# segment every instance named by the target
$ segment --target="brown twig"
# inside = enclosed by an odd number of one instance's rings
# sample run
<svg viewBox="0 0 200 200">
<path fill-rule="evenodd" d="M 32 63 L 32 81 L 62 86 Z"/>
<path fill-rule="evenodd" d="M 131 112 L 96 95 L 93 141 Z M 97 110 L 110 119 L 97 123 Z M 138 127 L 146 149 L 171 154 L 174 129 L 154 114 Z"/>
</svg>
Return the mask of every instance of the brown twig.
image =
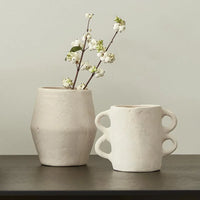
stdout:
<svg viewBox="0 0 200 200">
<path fill-rule="evenodd" d="M 111 45 L 118 32 L 119 31 L 116 31 L 110 42 L 107 47 L 106 50 L 107 51 Z M 96 72 L 92 73 L 85 86 L 83 89 L 86 89 L 91 80 L 95 74 L 95 73 Z M 97 70 L 100 65 L 102 61 L 100 60 L 98 63 L 96 69 L 97 67 Z"/>
<path fill-rule="evenodd" d="M 87 28 L 87 33 L 89 30 L 89 25 L 91 18 L 88 19 Z"/>
</svg>

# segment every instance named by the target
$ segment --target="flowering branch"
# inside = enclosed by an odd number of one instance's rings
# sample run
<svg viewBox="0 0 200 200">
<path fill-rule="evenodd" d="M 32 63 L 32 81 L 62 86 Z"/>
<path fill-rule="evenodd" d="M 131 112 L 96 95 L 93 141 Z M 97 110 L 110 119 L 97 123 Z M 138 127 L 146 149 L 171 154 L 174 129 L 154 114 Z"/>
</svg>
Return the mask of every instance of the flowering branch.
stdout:
<svg viewBox="0 0 200 200">
<path fill-rule="evenodd" d="M 116 36 L 118 32 L 118 30 L 117 30 L 111 40 L 106 49 L 106 51 L 107 51 L 113 42 L 113 41 Z M 95 73 L 96 72 L 93 72 L 85 85 L 86 86 L 82 89 L 86 89 L 92 78 L 94 77 Z M 102 62 L 102 61 L 101 59 L 98 63 L 96 68 L 98 69 L 100 65 Z"/>
<path fill-rule="evenodd" d="M 82 40 L 77 39 L 71 43 L 72 47 L 70 51 L 68 52 L 66 57 L 65 60 L 72 63 L 76 65 L 76 72 L 75 77 L 73 82 L 70 78 L 63 79 L 63 86 L 66 88 L 70 89 L 74 89 L 77 81 L 80 70 L 86 70 L 91 73 L 91 75 L 88 80 L 86 84 L 82 83 L 76 88 L 78 90 L 82 90 L 87 89 L 88 84 L 89 84 L 94 76 L 97 78 L 102 77 L 104 76 L 105 72 L 105 70 L 99 67 L 102 62 L 107 63 L 113 63 L 115 60 L 115 56 L 113 53 L 109 53 L 108 50 L 113 42 L 115 38 L 118 33 L 124 31 L 126 27 L 125 25 L 126 25 L 125 21 L 118 17 L 116 17 L 114 21 L 115 21 L 113 28 L 115 32 L 112 38 L 107 47 L 104 47 L 103 42 L 103 40 L 96 41 L 91 35 L 91 29 L 89 29 L 91 18 L 92 18 L 94 14 L 85 13 L 85 17 L 88 19 L 87 24 L 86 33 L 83 35 Z M 88 50 L 93 51 L 93 50 L 97 51 L 97 57 L 99 57 L 99 61 L 96 66 L 82 61 L 86 50 Z"/>
<path fill-rule="evenodd" d="M 77 69 L 74 81 L 72 88 L 73 89 L 74 89 L 78 76 L 79 73 L 82 60 L 85 50 L 86 42 L 88 40 L 85 40 L 82 51 L 81 56 Z M 89 20 L 88 21 L 89 23 Z"/>
<path fill-rule="evenodd" d="M 84 37 L 86 37 L 84 43 L 82 51 L 81 56 L 77 69 L 74 81 L 72 88 L 73 89 L 74 89 L 78 76 L 80 69 L 81 64 L 83 57 L 84 53 L 86 49 L 85 46 L 86 48 L 87 39 L 87 35 Z M 91 18 L 91 17 L 88 18 L 87 29 L 86 28 L 87 32 L 87 34 L 89 30 L 89 26 Z"/>
</svg>

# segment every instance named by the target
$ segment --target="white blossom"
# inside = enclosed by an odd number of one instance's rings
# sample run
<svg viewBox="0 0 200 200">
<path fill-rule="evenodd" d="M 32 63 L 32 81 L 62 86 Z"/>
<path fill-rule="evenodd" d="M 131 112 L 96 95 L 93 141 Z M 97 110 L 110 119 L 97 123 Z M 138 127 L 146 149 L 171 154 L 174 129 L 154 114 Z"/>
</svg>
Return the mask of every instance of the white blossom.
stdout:
<svg viewBox="0 0 200 200">
<path fill-rule="evenodd" d="M 82 41 L 85 41 L 86 37 L 88 42 L 89 41 L 92 39 L 91 33 L 88 32 L 84 34 L 82 38 Z"/>
<path fill-rule="evenodd" d="M 69 62 L 71 62 L 75 64 L 78 64 L 80 60 L 80 55 L 76 52 L 69 52 L 66 57 L 66 60 Z"/>
<path fill-rule="evenodd" d="M 121 32 L 125 30 L 126 29 L 125 25 L 119 27 L 119 32 Z"/>
<path fill-rule="evenodd" d="M 80 40 L 76 39 L 78 40 L 73 41 L 71 44 L 72 47 L 76 46 L 80 46 L 82 49 L 83 45 L 83 44 Z"/>
<path fill-rule="evenodd" d="M 105 62 L 107 63 L 111 60 L 109 56 L 105 57 Z"/>
<path fill-rule="evenodd" d="M 115 23 L 113 27 L 114 30 L 117 31 L 121 32 L 125 30 L 126 28 L 126 26 L 124 25 L 120 25 L 119 23 Z"/>
<path fill-rule="evenodd" d="M 101 59 L 99 60 L 104 61 L 105 59 L 105 57 L 103 56 L 99 58 Z"/>
<path fill-rule="evenodd" d="M 105 54 L 104 52 L 100 58 L 100 60 L 106 63 L 113 63 L 115 60 L 115 55 L 112 53 L 105 52 Z"/>
<path fill-rule="evenodd" d="M 77 90 L 83 90 L 85 86 L 84 82 L 83 84 L 82 82 L 77 88 Z"/>
<path fill-rule="evenodd" d="M 88 44 L 89 50 L 95 50 L 96 48 L 97 43 L 95 39 L 91 39 L 91 40 Z"/>
<path fill-rule="evenodd" d="M 83 62 L 81 65 L 81 70 L 89 70 L 92 66 L 87 62 Z"/>
<path fill-rule="evenodd" d="M 72 80 L 69 78 L 65 78 L 62 82 L 64 87 L 68 88 L 72 88 L 71 87 L 73 84 Z"/>
<path fill-rule="evenodd" d="M 114 30 L 117 31 L 121 32 L 125 30 L 126 28 L 125 24 L 126 26 L 126 22 L 120 18 L 118 17 L 116 17 L 114 21 L 115 21 L 115 23 L 113 27 Z"/>
<path fill-rule="evenodd" d="M 105 73 L 105 70 L 101 68 L 98 68 L 95 73 L 95 76 L 96 78 L 103 77 Z"/>
<path fill-rule="evenodd" d="M 104 55 L 104 51 L 101 51 L 97 53 L 97 57 L 99 57 L 99 58 L 103 56 Z"/>
<path fill-rule="evenodd" d="M 91 19 L 92 18 L 94 14 L 92 13 L 86 13 L 85 16 L 87 19 Z"/>
<path fill-rule="evenodd" d="M 119 25 L 119 23 L 115 23 L 113 27 L 113 29 L 117 31 L 118 30 L 119 30 L 120 23 Z"/>
</svg>

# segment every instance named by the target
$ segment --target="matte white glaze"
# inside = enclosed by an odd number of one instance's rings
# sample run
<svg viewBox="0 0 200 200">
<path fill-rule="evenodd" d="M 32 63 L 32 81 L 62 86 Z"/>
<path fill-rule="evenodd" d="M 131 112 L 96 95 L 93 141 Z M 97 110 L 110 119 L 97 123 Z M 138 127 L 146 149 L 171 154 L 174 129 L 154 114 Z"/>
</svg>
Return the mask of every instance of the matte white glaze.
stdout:
<svg viewBox="0 0 200 200">
<path fill-rule="evenodd" d="M 69 90 L 61 88 L 39 88 L 31 124 L 31 128 L 32 134 L 37 151 L 39 155 L 40 162 L 45 165 L 58 166 L 69 166 L 82 165 L 86 164 L 92 147 L 96 132 L 96 127 L 94 123 L 95 116 L 93 103 L 91 91 L 87 90 L 80 91 L 78 90 Z"/>
<path fill-rule="evenodd" d="M 138 172 L 143 172 L 160 170 L 163 156 L 171 154 L 177 147 L 177 142 L 168 135 L 169 131 L 170 132 L 176 127 L 177 121 L 176 117 L 173 113 L 162 108 L 158 105 L 140 105 L 136 106 L 111 106 L 111 109 L 100 113 L 96 117 L 95 121 L 97 128 L 101 130 L 104 134 L 97 141 L 95 145 L 95 149 L 96 153 L 102 157 L 106 158 L 110 160 L 115 170 L 123 171 Z M 111 152 L 108 154 L 99 149 L 101 144 L 104 140 L 108 140 L 111 144 Z M 162 119 L 165 115 L 169 116 L 172 120 L 172 124 L 170 128 L 164 127 L 162 125 Z M 100 124 L 100 119 L 104 116 L 108 116 L 111 122 L 111 126 L 107 128 Z M 167 151 L 162 148 L 162 143 L 167 140 L 171 140 L 174 146 L 171 150 Z"/>
</svg>

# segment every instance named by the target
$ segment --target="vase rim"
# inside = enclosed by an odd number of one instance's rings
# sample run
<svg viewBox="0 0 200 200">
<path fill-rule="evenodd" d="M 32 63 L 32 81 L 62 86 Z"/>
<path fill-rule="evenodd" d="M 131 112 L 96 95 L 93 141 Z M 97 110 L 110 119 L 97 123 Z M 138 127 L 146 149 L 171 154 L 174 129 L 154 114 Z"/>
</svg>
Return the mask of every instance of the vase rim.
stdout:
<svg viewBox="0 0 200 200">
<path fill-rule="evenodd" d="M 150 104 L 139 104 L 137 105 L 114 105 L 110 107 L 113 108 L 126 109 L 130 109 L 143 108 L 153 108 L 162 107 L 160 105 Z"/>
<path fill-rule="evenodd" d="M 91 92 L 91 90 L 86 89 L 88 90 L 79 90 L 75 89 L 71 90 L 73 89 L 69 89 L 62 87 L 40 87 L 37 89 L 41 90 L 45 90 L 52 91 L 50 90 L 54 91 L 52 90 L 56 91 L 54 90 L 58 91 L 73 92 Z"/>
</svg>

